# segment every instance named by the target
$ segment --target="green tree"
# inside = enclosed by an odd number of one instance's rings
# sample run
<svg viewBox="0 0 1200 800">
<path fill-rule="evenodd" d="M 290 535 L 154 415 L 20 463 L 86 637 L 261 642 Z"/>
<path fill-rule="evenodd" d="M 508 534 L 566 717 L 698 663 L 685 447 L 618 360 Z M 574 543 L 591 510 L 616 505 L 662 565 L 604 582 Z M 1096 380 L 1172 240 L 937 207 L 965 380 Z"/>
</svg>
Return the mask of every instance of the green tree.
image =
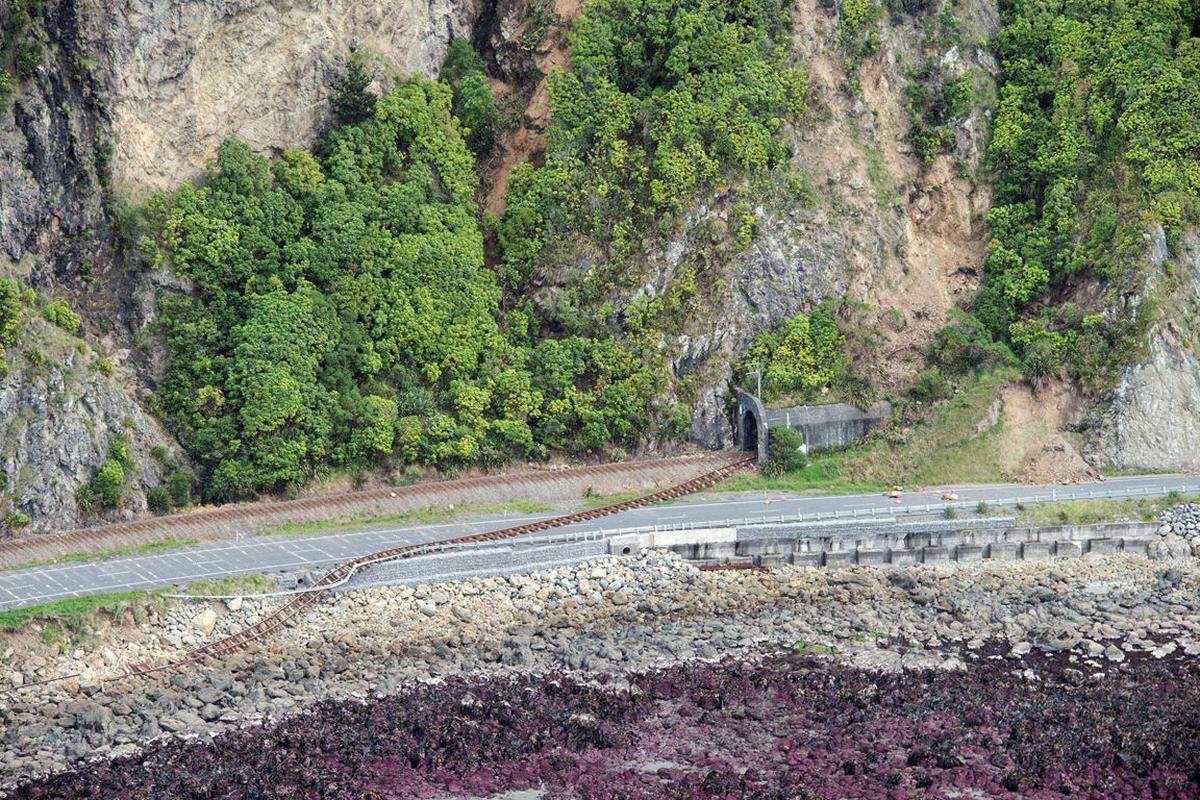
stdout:
<svg viewBox="0 0 1200 800">
<path fill-rule="evenodd" d="M 43 311 L 45 318 L 52 323 L 72 334 L 78 333 L 82 324 L 79 316 L 71 310 L 64 299 L 55 296 L 48 303 Z"/>
<path fill-rule="evenodd" d="M 800 432 L 788 426 L 770 428 L 768 435 L 768 457 L 762 468 L 763 474 L 769 477 L 779 477 L 789 472 L 797 471 L 807 466 L 808 458 L 803 446 L 804 438 Z"/>
<path fill-rule="evenodd" d="M 352 48 L 350 54 L 343 65 L 341 74 L 336 77 L 333 85 L 334 91 L 333 106 L 336 118 L 342 125 L 354 125 L 369 119 L 373 115 L 377 97 L 369 88 L 374 79 L 361 51 Z"/>
<path fill-rule="evenodd" d="M 475 155 L 485 155 L 491 151 L 500 125 L 500 116 L 492 97 L 487 78 L 480 72 L 472 72 L 463 77 L 456 91 L 455 104 L 456 115 L 465 127 L 467 143 Z"/>
</svg>

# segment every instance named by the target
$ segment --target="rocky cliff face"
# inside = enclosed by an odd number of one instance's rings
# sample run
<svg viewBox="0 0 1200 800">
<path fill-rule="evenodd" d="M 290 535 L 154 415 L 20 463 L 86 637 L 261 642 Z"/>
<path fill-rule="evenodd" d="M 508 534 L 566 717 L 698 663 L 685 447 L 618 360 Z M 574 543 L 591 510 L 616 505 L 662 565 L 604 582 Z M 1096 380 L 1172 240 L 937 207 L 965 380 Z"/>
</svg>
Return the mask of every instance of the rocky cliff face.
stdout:
<svg viewBox="0 0 1200 800">
<path fill-rule="evenodd" d="M 19 514 L 29 518 L 28 528 L 35 531 L 75 527 L 91 520 L 77 508 L 76 490 L 95 476 L 119 436 L 125 441 L 135 468 L 126 475 L 122 507 L 107 513 L 105 517 L 124 517 L 146 509 L 145 490 L 163 483 L 169 463 L 181 461 L 182 454 L 162 426 L 129 397 L 127 377 L 112 372 L 105 359 L 79 339 L 37 317 L 26 314 L 21 342 L 2 356 L 9 372 L 0 382 L 0 467 L 5 477 L 0 496 L 0 530 L 18 527 Z"/>
<path fill-rule="evenodd" d="M 22 83 L 0 121 L 0 253 L 8 262 L 25 263 L 24 272 L 45 289 L 64 284 L 82 294 L 96 294 L 75 286 L 80 268 L 103 270 L 116 256 L 117 237 L 104 211 L 105 201 L 139 197 L 196 176 L 224 138 L 237 135 L 262 152 L 309 146 L 327 122 L 330 78 L 353 43 L 377 61 L 381 81 L 400 73 L 436 74 L 451 36 L 469 35 L 476 11 L 473 0 L 394 3 L 321 0 L 282 2 L 268 0 L 132 0 L 91 5 L 69 0 L 45 0 L 32 34 L 43 40 L 43 57 L 34 77 Z"/>
<path fill-rule="evenodd" d="M 201 171 L 223 139 L 235 134 L 261 153 L 308 146 L 327 121 L 331 78 L 352 43 L 379 61 L 382 74 L 437 74 L 450 37 L 469 36 L 476 11 L 474 0 L 403 0 L 396 2 L 349 0 L 117 0 L 90 22 L 89 39 L 108 45 L 95 55 L 105 67 L 113 153 L 113 183 L 138 192 L 148 189 L 170 189 Z"/>
<path fill-rule="evenodd" d="M 1200 344 L 1197 340 L 1196 322 L 1200 305 L 1200 231 L 1190 230 L 1181 236 L 1172 254 L 1161 227 L 1154 227 L 1147 235 L 1151 271 L 1150 291 L 1164 297 L 1163 319 L 1151 332 L 1147 360 L 1124 371 L 1110 401 L 1096 410 L 1097 424 L 1088 454 L 1094 461 L 1122 468 L 1159 468 L 1200 471 Z"/>
</svg>

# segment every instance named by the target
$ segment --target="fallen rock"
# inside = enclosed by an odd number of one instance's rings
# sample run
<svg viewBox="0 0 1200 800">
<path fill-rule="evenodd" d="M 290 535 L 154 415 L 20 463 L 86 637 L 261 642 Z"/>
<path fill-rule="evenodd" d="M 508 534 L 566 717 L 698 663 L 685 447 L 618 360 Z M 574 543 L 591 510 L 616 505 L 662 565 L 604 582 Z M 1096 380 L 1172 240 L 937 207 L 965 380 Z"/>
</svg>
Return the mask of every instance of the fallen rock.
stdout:
<svg viewBox="0 0 1200 800">
<path fill-rule="evenodd" d="M 196 616 L 193 621 L 193 626 L 196 631 L 204 636 L 210 636 L 215 628 L 217 621 L 217 614 L 212 608 L 207 608 Z"/>
</svg>

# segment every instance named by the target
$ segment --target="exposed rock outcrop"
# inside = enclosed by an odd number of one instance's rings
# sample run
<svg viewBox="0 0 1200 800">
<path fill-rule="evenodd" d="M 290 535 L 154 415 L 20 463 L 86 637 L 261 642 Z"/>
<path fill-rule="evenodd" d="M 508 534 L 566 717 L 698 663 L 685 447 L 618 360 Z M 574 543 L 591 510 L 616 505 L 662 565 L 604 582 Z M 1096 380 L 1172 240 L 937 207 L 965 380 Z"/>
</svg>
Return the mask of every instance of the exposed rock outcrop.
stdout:
<svg viewBox="0 0 1200 800">
<path fill-rule="evenodd" d="M 22 340 L 2 357 L 10 371 L 0 382 L 0 469 L 4 471 L 6 485 L 0 493 L 0 520 L 19 513 L 29 517 L 29 530 L 50 530 L 77 526 L 89 521 L 78 509 L 75 491 L 95 476 L 118 436 L 123 437 L 135 467 L 126 477 L 121 507 L 106 514 L 111 518 L 146 510 L 145 489 L 164 482 L 167 462 L 182 458 L 170 435 L 129 396 L 125 377 L 112 372 L 101 358 L 81 340 L 32 315 L 25 321 Z M 150 452 L 159 447 L 157 459 Z"/>
<path fill-rule="evenodd" d="M 398 3 L 379 0 L 304 0 L 298 3 L 263 0 L 121 0 L 111 3 L 93 23 L 90 40 L 108 42 L 108 51 L 100 55 L 110 76 L 108 105 L 114 149 L 112 167 L 115 184 L 136 190 L 169 189 L 199 173 L 223 140 L 234 134 L 262 153 L 309 146 L 328 120 L 332 77 L 351 43 L 377 59 L 383 73 L 436 75 L 452 36 L 469 36 L 477 10 L 475 0 L 406 0 Z"/>
<path fill-rule="evenodd" d="M 1181 236 L 1172 255 L 1161 227 L 1156 227 L 1147 234 L 1151 273 L 1150 291 L 1159 291 L 1167 284 L 1162 321 L 1151 331 L 1146 361 L 1125 369 L 1109 403 L 1097 411 L 1098 422 L 1089 455 L 1096 461 L 1122 468 L 1148 467 L 1200 471 L 1200 356 L 1196 344 L 1196 314 L 1200 301 L 1200 232 L 1192 229 Z"/>
</svg>

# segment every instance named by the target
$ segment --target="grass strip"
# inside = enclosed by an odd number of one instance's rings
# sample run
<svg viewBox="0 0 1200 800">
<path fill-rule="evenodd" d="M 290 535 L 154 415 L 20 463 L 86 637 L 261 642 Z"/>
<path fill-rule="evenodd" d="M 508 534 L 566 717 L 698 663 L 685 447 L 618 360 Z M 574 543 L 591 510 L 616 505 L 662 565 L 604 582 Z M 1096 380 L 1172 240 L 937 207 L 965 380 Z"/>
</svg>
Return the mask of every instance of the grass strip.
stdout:
<svg viewBox="0 0 1200 800">
<path fill-rule="evenodd" d="M 528 500 L 518 500 L 497 504 L 468 504 L 453 507 L 435 506 L 400 513 L 380 515 L 361 515 L 323 520 L 284 523 L 265 530 L 259 535 L 293 535 L 338 530 L 354 526 L 394 524 L 430 524 L 457 520 L 467 516 L 505 514 L 538 514 L 550 511 L 550 507 L 544 503 Z"/>
</svg>

